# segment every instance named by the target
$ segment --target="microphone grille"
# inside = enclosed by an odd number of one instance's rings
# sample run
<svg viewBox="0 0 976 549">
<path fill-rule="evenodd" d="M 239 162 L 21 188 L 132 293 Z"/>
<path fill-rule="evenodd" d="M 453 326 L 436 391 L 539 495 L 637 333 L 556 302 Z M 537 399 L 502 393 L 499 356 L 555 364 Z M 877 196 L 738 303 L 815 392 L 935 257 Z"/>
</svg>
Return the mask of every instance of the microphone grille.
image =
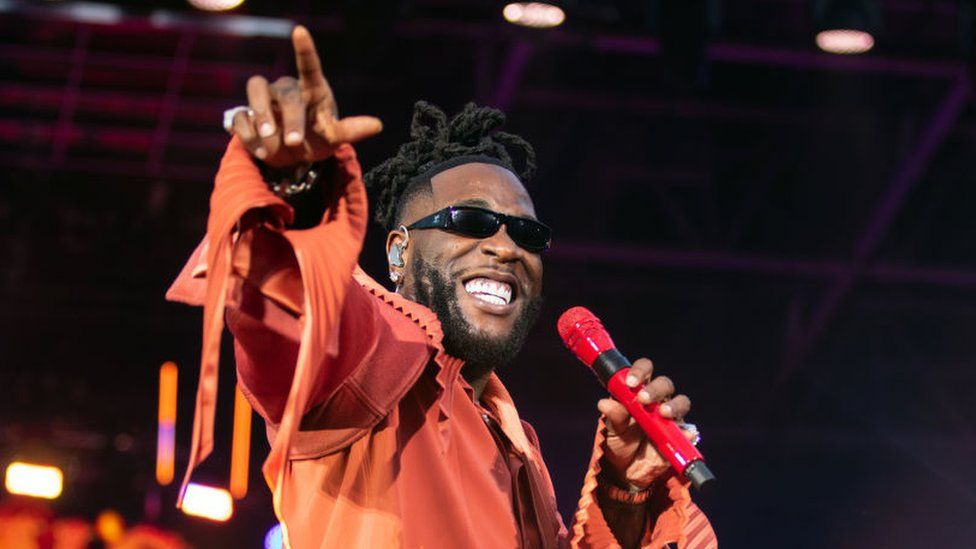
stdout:
<svg viewBox="0 0 976 549">
<path fill-rule="evenodd" d="M 569 344 L 568 339 L 572 337 L 574 331 L 583 323 L 592 319 L 596 320 L 595 315 L 585 307 L 579 306 L 575 306 L 565 311 L 559 318 L 557 322 L 557 330 L 564 343 Z"/>
<path fill-rule="evenodd" d="M 557 321 L 557 329 L 566 347 L 578 358 L 588 366 L 592 365 L 594 360 L 602 353 L 614 348 L 614 343 L 598 318 L 586 308 L 578 306 L 570 309 L 563 313 Z"/>
</svg>

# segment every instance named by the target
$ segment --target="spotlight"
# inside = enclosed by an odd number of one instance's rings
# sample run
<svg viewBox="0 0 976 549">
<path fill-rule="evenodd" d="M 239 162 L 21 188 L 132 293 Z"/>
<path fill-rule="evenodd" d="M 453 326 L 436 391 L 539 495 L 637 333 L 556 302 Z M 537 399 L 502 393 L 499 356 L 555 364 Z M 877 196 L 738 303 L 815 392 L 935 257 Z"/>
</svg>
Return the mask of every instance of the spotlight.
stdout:
<svg viewBox="0 0 976 549">
<path fill-rule="evenodd" d="M 280 523 L 271 527 L 266 534 L 264 540 L 264 549 L 282 549 L 283 545 L 282 528 Z"/>
<path fill-rule="evenodd" d="M 551 28 L 562 24 L 565 19 L 565 12 L 559 7 L 553 4 L 541 2 L 516 2 L 507 4 L 503 10 L 503 17 L 510 23 L 522 26 L 537 28 Z"/>
<path fill-rule="evenodd" d="M 63 485 L 63 473 L 58 467 L 31 464 L 20 462 L 13 462 L 6 468 L 5 485 L 8 492 L 12 494 L 48 499 L 56 499 L 62 493 Z"/>
<path fill-rule="evenodd" d="M 870 33 L 862 31 L 849 29 L 837 29 L 835 30 L 827 30 L 817 33 L 816 38 L 816 43 L 821 50 L 830 53 L 846 55 L 864 53 L 872 49 L 874 45 L 874 38 Z"/>
<path fill-rule="evenodd" d="M 233 506 L 231 494 L 227 490 L 198 484 L 192 483 L 187 485 L 181 508 L 185 514 L 220 522 L 226 522 L 233 515 Z"/>
<path fill-rule="evenodd" d="M 814 21 L 818 30 L 815 41 L 820 50 L 830 53 L 847 55 L 864 53 L 872 49 L 875 43 L 874 34 L 880 26 L 880 11 L 875 0 L 815 0 L 814 5 Z"/>
<path fill-rule="evenodd" d="M 244 0 L 188 0 L 189 4 L 196 8 L 206 11 L 224 11 L 231 10 L 241 5 Z"/>
</svg>

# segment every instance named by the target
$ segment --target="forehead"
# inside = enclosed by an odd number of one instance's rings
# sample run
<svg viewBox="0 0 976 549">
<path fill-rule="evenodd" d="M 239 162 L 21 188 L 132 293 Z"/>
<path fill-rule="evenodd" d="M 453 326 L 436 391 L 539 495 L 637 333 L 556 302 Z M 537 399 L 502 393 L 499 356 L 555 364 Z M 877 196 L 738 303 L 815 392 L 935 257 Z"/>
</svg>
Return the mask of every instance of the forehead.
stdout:
<svg viewBox="0 0 976 549">
<path fill-rule="evenodd" d="M 431 180 L 432 196 L 435 210 L 454 205 L 478 205 L 502 213 L 526 217 L 535 217 L 534 205 L 527 191 L 516 175 L 507 169 L 492 164 L 480 163 L 470 163 L 454 167 L 435 175 Z"/>
</svg>

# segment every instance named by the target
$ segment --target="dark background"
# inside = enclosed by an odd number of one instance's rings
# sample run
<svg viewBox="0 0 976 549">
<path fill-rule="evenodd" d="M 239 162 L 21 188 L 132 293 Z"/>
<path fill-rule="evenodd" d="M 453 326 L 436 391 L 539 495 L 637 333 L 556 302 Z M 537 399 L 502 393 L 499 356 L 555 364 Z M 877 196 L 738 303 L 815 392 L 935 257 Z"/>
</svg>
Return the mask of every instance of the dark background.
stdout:
<svg viewBox="0 0 976 549">
<path fill-rule="evenodd" d="M 546 307 L 519 360 L 501 373 L 524 416 L 538 429 L 565 520 L 570 521 L 590 448 L 600 388 L 559 343 L 554 320 L 567 307 L 582 303 L 600 315 L 626 354 L 649 356 L 692 397 L 705 453 L 720 482 L 712 493 L 697 496 L 726 547 L 969 547 L 976 538 L 976 336 L 976 266 L 973 171 L 976 120 L 970 101 L 972 6 L 966 1 L 886 0 L 880 3 L 876 49 L 861 57 L 832 56 L 815 50 L 813 3 L 803 0 L 656 1 L 578 0 L 567 5 L 568 23 L 554 30 L 522 29 L 502 21 L 499 3 L 478 0 L 393 2 L 277 2 L 250 0 L 233 14 L 282 18 L 310 26 L 344 114 L 369 113 L 385 120 L 384 134 L 358 147 L 364 167 L 375 166 L 406 138 L 412 102 L 423 98 L 456 112 L 469 99 L 498 106 L 510 114 L 508 127 L 536 144 L 541 170 L 530 185 L 540 216 L 555 228 L 555 242 L 546 259 Z M 69 477 L 57 511 L 91 518 L 104 507 L 119 509 L 131 523 L 149 516 L 201 546 L 256 547 L 274 518 L 258 469 L 267 449 L 260 421 L 255 421 L 251 492 L 226 525 L 186 518 L 173 509 L 174 487 L 158 489 L 153 478 L 158 365 L 168 359 L 181 364 L 178 476 L 185 462 L 201 331 L 200 311 L 164 302 L 162 295 L 203 233 L 212 176 L 227 138 L 219 124 L 222 110 L 243 102 L 245 79 L 253 73 L 276 77 L 292 70 L 286 23 L 263 20 L 259 27 L 273 36 L 242 36 L 227 29 L 232 16 L 203 14 L 176 0 L 108 5 L 97 22 L 62 2 L 0 2 L 0 422 L 0 459 L 37 456 L 63 464 Z M 225 351 L 217 449 L 198 475 L 201 481 L 226 482 L 233 381 L 230 353 Z M 372 226 L 362 262 L 375 277 L 384 279 L 383 231 Z"/>
</svg>

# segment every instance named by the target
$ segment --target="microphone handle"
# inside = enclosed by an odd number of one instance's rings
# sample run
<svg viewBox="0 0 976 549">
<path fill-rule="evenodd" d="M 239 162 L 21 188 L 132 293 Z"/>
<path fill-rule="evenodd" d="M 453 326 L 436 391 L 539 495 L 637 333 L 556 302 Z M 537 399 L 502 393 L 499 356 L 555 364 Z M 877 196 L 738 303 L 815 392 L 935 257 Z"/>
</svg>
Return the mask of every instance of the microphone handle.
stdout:
<svg viewBox="0 0 976 549">
<path fill-rule="evenodd" d="M 593 364 L 594 370 L 614 398 L 623 405 L 651 440 L 656 448 L 674 468 L 677 472 L 687 479 L 698 489 L 715 478 L 704 462 L 704 458 L 694 445 L 688 441 L 673 420 L 661 416 L 658 411 L 659 403 L 643 404 L 636 398 L 641 386 L 633 388 L 628 387 L 625 381 L 630 363 L 619 351 L 613 349 L 599 355 Z"/>
</svg>

